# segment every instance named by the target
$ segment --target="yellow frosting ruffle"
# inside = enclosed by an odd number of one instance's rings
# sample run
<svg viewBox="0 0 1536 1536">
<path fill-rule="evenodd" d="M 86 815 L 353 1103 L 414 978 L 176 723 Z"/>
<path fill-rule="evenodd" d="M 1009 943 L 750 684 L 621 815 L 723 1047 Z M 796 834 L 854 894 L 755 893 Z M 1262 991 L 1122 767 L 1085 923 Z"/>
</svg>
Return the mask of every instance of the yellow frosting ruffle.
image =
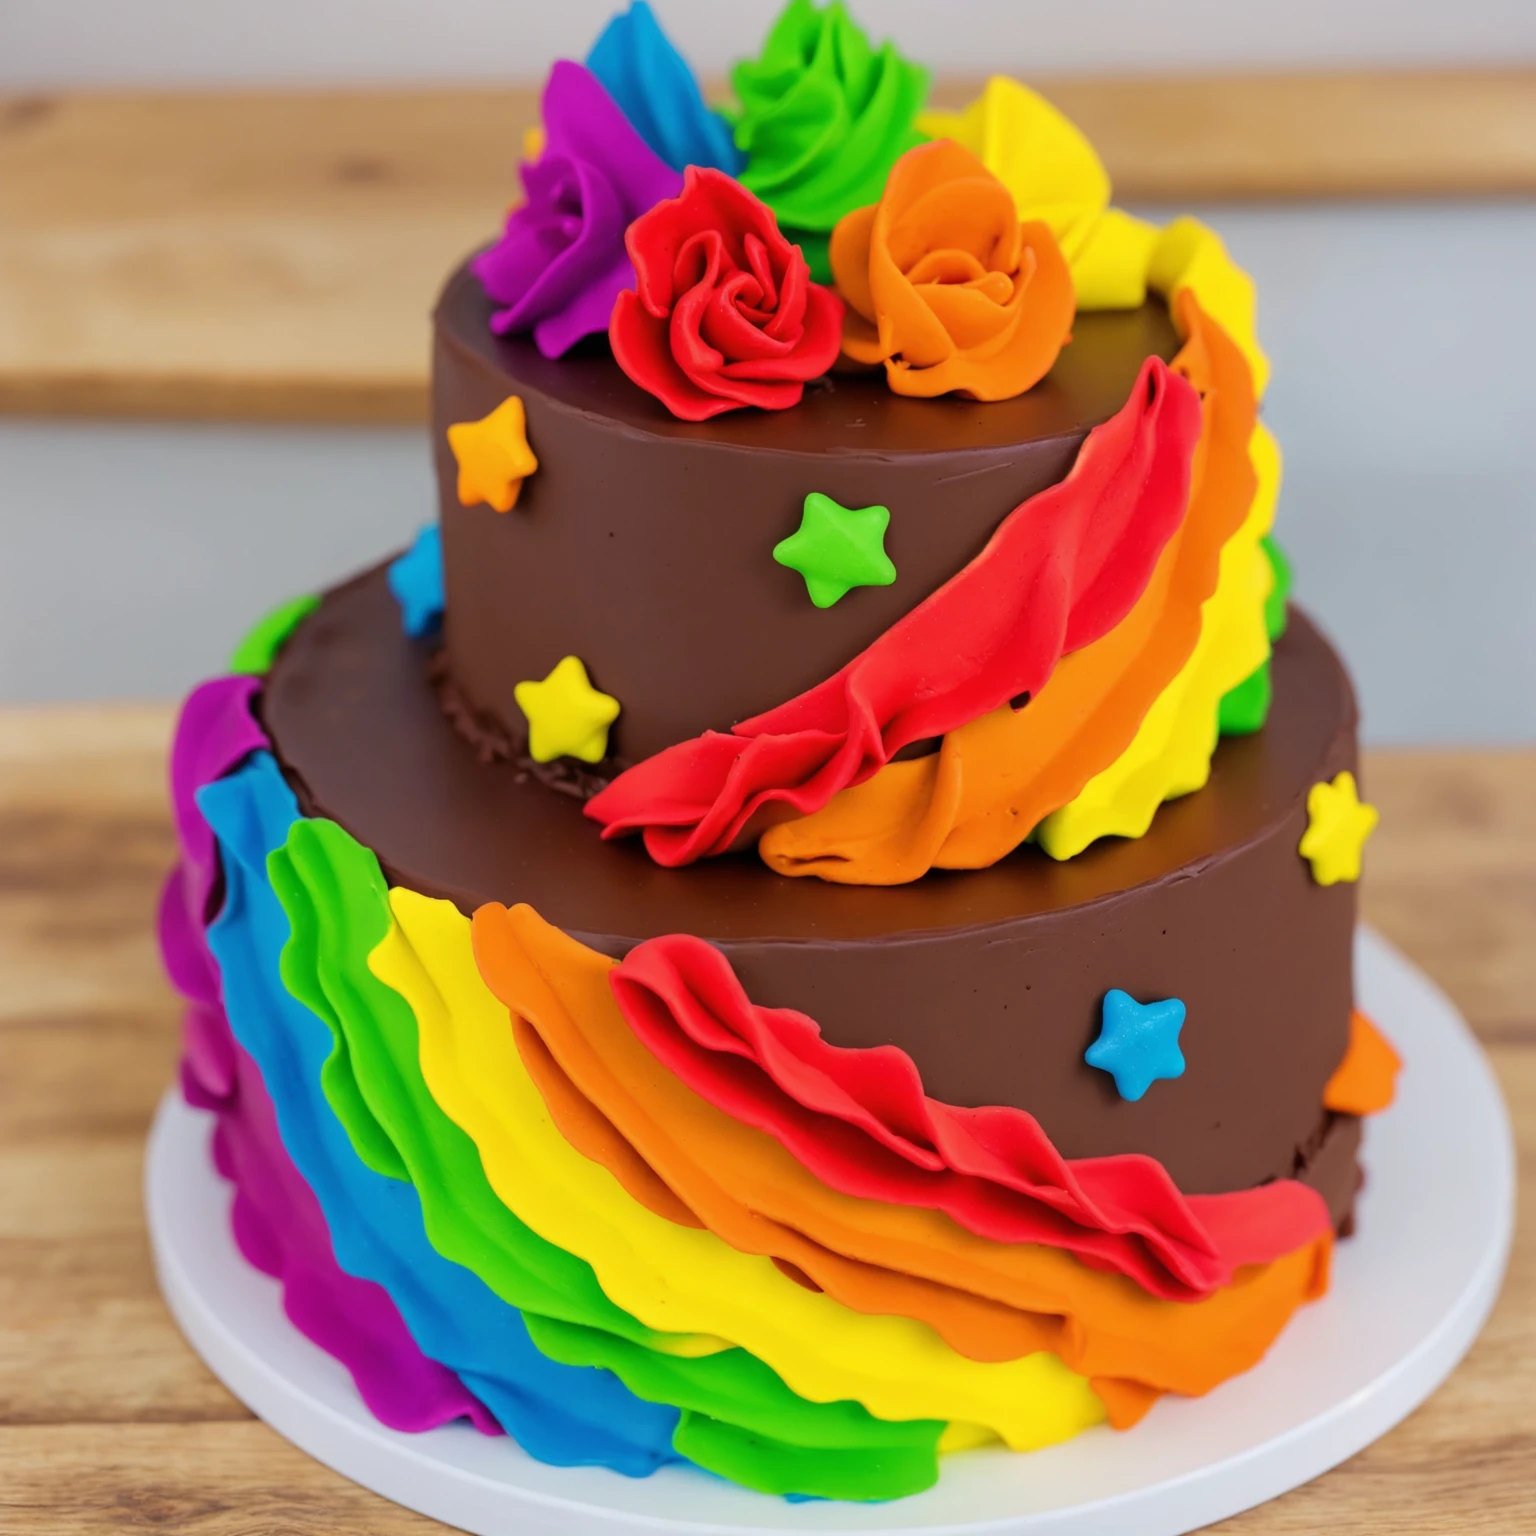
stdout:
<svg viewBox="0 0 1536 1536">
<path fill-rule="evenodd" d="M 1110 179 L 1091 143 L 1069 119 L 1041 95 L 1009 77 L 992 76 L 979 97 L 959 113 L 930 110 L 919 115 L 919 130 L 932 138 L 949 138 L 969 149 L 1010 189 L 1024 217 L 1039 218 L 1050 224 L 1059 241 L 1083 213 L 1101 211 L 1108 205 L 1111 191 Z"/>
<path fill-rule="evenodd" d="M 1147 285 L 1171 303 L 1184 288 L 1193 292 L 1203 311 L 1218 322 L 1242 351 L 1252 371 L 1255 396 L 1262 399 L 1269 378 L 1270 362 L 1256 339 L 1256 290 L 1252 278 L 1232 260 L 1219 236 L 1200 220 L 1184 215 L 1159 232 L 1146 272 Z"/>
<path fill-rule="evenodd" d="M 961 112 L 928 111 L 919 117 L 919 130 L 933 137 L 949 137 L 973 152 L 1011 192 L 1021 219 L 1046 221 L 1066 256 L 1080 311 L 1137 307 L 1151 288 L 1171 303 L 1181 289 L 1191 289 L 1204 311 L 1225 328 L 1249 361 L 1257 396 L 1263 397 L 1270 366 L 1255 337 L 1253 280 L 1230 258 L 1219 235 L 1196 219 L 1183 217 L 1162 229 L 1110 205 L 1111 181 L 1089 139 L 1058 109 L 1038 93 L 1007 77 L 993 76 L 979 97 Z"/>
<path fill-rule="evenodd" d="M 1249 514 L 1238 532 L 1223 549 L 1217 589 L 1202 607 L 1200 637 L 1189 660 L 1148 711 L 1129 748 L 1112 764 L 1092 779 L 1072 802 L 1047 816 L 1036 831 L 1036 842 L 1052 857 L 1066 860 L 1106 834 L 1138 838 L 1146 833 L 1158 807 L 1165 801 L 1201 788 L 1207 781 L 1217 740 L 1220 700 L 1270 656 L 1263 610 L 1274 575 L 1259 542 L 1272 525 L 1280 478 L 1280 454 L 1272 436 L 1261 423 L 1255 427 L 1249 450 L 1258 482 Z"/>
<path fill-rule="evenodd" d="M 1123 620 L 1095 642 L 1064 658 L 1036 697 L 1017 712 L 1006 705 L 947 734 L 938 754 L 891 763 L 809 815 L 768 828 L 758 844 L 761 857 L 777 872 L 856 884 L 894 884 L 917 878 L 929 868 L 986 868 L 1017 846 L 1051 813 L 1068 805 L 1135 746 L 1142 766 L 1153 756 L 1143 724 L 1164 691 L 1189 688 L 1189 668 L 1223 574 L 1223 553 L 1242 533 L 1261 497 L 1273 505 L 1274 485 L 1261 486 L 1254 444 L 1256 419 L 1249 367 L 1240 350 L 1186 289 L 1172 306 L 1186 344 L 1172 365 L 1202 393 L 1202 433 L 1195 451 L 1190 498 L 1184 521 L 1165 547 L 1143 593 Z M 1243 591 L 1227 556 L 1227 603 Z M 1178 714 L 1169 701 L 1158 718 L 1164 733 Z M 1186 729 L 1177 738 L 1188 749 L 1202 738 Z M 1273 482 L 1274 455 L 1260 448 Z M 1196 769 L 1186 762 L 1177 777 L 1186 781 Z"/>
<path fill-rule="evenodd" d="M 397 888 L 389 893 L 396 926 L 369 959 L 376 976 L 403 996 L 418 1018 L 423 1076 L 438 1105 L 476 1142 L 491 1186 L 520 1219 L 547 1240 L 588 1261 L 610 1298 L 651 1328 L 693 1339 L 698 1347 L 722 1340 L 744 1347 L 773 1368 L 793 1391 L 812 1401 L 858 1400 L 878 1417 L 894 1420 L 930 1418 L 981 1426 L 1018 1451 L 1059 1442 L 1106 1418 L 1104 1405 L 1083 1377 L 1072 1372 L 1053 1354 L 1042 1352 L 1004 1363 L 980 1363 L 956 1354 L 929 1326 L 904 1317 L 862 1315 L 789 1279 L 769 1258 L 739 1252 L 708 1231 L 674 1224 L 638 1203 L 604 1166 L 583 1156 L 560 1134 L 519 1055 L 505 1008 L 484 984 L 474 959 L 470 922 L 451 904 Z"/>
<path fill-rule="evenodd" d="M 919 130 L 934 138 L 950 138 L 972 152 L 1009 190 L 1022 221 L 1041 220 L 1049 226 L 1068 261 L 1080 310 L 1138 307 L 1145 299 L 1147 267 L 1158 236 L 1155 227 L 1109 206 L 1110 180 L 1093 146 L 1068 118 L 1038 93 L 1009 78 L 994 75 L 976 100 L 960 113 L 929 111 L 918 117 Z"/>
</svg>

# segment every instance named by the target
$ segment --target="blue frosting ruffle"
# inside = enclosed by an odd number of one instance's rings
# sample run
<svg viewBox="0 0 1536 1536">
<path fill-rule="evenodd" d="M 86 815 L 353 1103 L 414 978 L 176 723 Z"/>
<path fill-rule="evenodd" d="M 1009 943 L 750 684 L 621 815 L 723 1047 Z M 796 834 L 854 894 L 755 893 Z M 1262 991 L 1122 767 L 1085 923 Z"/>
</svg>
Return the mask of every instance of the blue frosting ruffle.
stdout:
<svg viewBox="0 0 1536 1536">
<path fill-rule="evenodd" d="M 653 152 L 677 172 L 689 165 L 718 168 L 734 176 L 745 166 L 745 156 L 736 148 L 730 127 L 720 115 L 707 106 L 692 71 L 660 27 L 646 0 L 634 0 L 627 10 L 614 15 L 584 61 Z"/>
<path fill-rule="evenodd" d="M 419 1196 L 411 1183 L 373 1171 L 363 1162 L 325 1097 L 320 1073 L 336 1042 L 328 1026 L 287 990 L 281 978 L 280 957 L 291 927 L 267 876 L 267 855 L 284 846 L 299 808 L 270 753 L 261 750 L 233 774 L 198 791 L 197 804 L 218 839 L 226 885 L 224 908 L 207 933 L 221 972 L 225 1005 L 235 1038 L 256 1063 L 275 1109 L 284 1147 L 321 1204 L 338 1262 L 346 1272 L 385 1286 L 422 1353 L 455 1371 L 529 1455 L 557 1465 L 603 1465 L 635 1477 L 681 1459 L 671 1446 L 678 1410 L 642 1401 L 608 1371 L 553 1362 L 531 1342 L 520 1311 L 500 1298 L 471 1271 L 442 1257 L 427 1239 Z"/>
<path fill-rule="evenodd" d="M 445 604 L 443 561 L 439 526 L 435 522 L 422 528 L 407 551 L 395 559 L 388 568 L 387 582 L 400 607 L 404 632 L 413 638 L 420 638 L 436 627 L 443 615 Z"/>
</svg>

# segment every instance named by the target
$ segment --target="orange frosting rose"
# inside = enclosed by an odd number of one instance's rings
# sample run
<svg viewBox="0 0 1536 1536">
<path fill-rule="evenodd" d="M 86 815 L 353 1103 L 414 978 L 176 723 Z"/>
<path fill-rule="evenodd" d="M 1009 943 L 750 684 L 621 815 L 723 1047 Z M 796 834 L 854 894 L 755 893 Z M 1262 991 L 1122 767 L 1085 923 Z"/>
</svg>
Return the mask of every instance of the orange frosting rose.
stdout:
<svg viewBox="0 0 1536 1536">
<path fill-rule="evenodd" d="M 1046 374 L 1068 338 L 1076 303 L 1069 268 L 1047 224 L 1039 221 L 1020 222 L 1009 190 L 972 153 L 950 140 L 938 140 L 910 149 L 892 168 L 880 203 L 849 212 L 835 227 L 829 249 L 834 278 L 846 304 L 842 351 L 856 362 L 884 364 L 894 392 L 927 398 L 954 391 L 985 402 L 1010 398 L 1026 391 Z"/>
</svg>

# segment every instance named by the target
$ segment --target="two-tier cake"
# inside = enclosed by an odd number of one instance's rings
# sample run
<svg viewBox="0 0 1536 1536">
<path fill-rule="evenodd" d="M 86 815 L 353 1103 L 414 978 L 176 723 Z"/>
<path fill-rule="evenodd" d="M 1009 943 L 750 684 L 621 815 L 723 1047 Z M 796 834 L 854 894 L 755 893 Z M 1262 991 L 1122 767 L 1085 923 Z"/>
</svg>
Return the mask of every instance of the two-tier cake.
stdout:
<svg viewBox="0 0 1536 1536">
<path fill-rule="evenodd" d="M 576 62 L 554 66 L 506 230 L 450 278 L 435 312 L 432 430 L 439 516 L 403 556 L 269 616 L 184 708 L 172 769 L 182 856 L 161 911 L 166 965 L 188 1001 L 183 1087 L 212 1112 L 242 1251 L 280 1282 L 293 1323 L 344 1363 L 381 1421 L 414 1430 L 463 1416 L 545 1461 L 641 1474 L 680 1460 L 771 1494 L 883 1500 L 931 1485 L 942 1453 L 997 1443 L 1025 1452 L 1102 1423 L 1129 1429 L 1164 1394 L 1202 1394 L 1256 1363 L 1296 1309 L 1326 1291 L 1332 1242 L 1350 1229 L 1363 1117 L 1390 1100 L 1396 1056 L 1352 1001 L 1354 886 L 1375 813 L 1358 799 L 1353 692 L 1326 638 L 1286 601 L 1290 575 L 1271 534 L 1280 456 L 1258 413 L 1266 376 L 1249 279 L 1198 221 L 1156 227 L 1118 210 L 1092 147 L 1042 96 L 999 77 L 961 114 L 929 110 L 927 72 L 865 37 L 840 6 L 793 0 L 716 111 L 639 0 Z"/>
</svg>

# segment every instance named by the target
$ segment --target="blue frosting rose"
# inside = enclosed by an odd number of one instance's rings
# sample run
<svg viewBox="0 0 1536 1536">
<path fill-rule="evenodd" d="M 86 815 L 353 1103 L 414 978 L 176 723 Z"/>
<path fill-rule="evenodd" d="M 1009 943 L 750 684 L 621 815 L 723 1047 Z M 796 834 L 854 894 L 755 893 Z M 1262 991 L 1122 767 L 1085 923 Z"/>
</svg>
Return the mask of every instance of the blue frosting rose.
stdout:
<svg viewBox="0 0 1536 1536">
<path fill-rule="evenodd" d="M 650 148 L 671 167 L 679 172 L 689 165 L 718 168 L 734 176 L 745 163 L 745 155 L 736 147 L 729 124 L 707 106 L 692 71 L 661 28 L 646 0 L 636 0 L 628 9 L 613 16 L 588 55 L 586 63 Z"/>
</svg>

